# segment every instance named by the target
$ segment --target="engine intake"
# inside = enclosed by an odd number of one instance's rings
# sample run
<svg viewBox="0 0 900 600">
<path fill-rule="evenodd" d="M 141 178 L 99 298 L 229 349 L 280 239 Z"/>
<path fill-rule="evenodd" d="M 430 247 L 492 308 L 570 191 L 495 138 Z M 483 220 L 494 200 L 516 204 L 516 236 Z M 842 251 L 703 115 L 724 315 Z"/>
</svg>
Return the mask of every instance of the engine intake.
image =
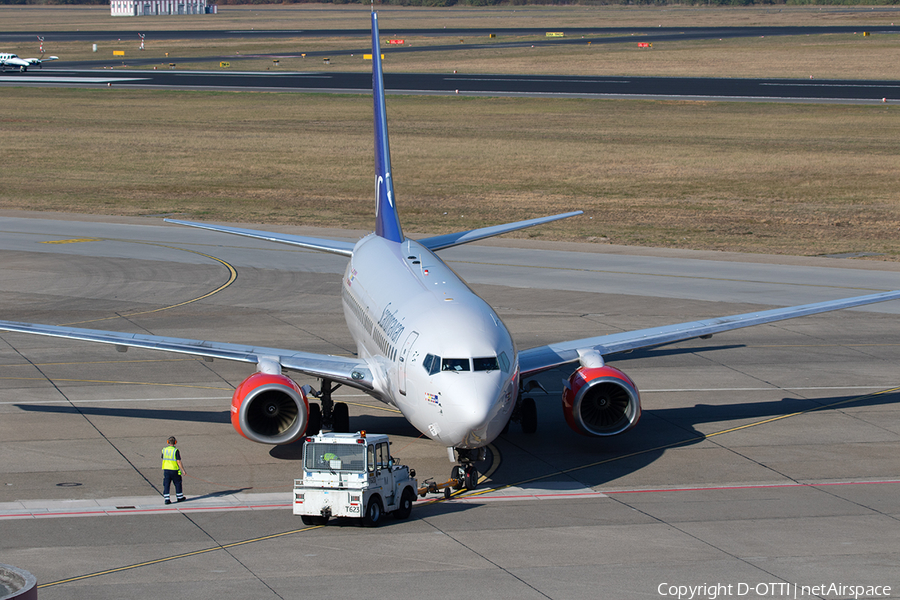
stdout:
<svg viewBox="0 0 900 600">
<path fill-rule="evenodd" d="M 232 424 L 236 431 L 246 438 L 256 442 L 267 444 L 288 444 L 302 437 L 307 427 L 309 415 L 309 405 L 305 394 L 295 382 L 286 376 L 258 372 L 245 379 L 236 389 L 232 397 L 231 416 Z"/>
<path fill-rule="evenodd" d="M 603 437 L 617 435 L 631 428 L 638 422 L 641 412 L 639 393 L 633 381 L 624 373 L 618 369 L 607 365 L 600 367 L 582 367 L 575 371 L 565 383 L 562 398 L 563 411 L 568 425 L 577 433 L 588 436 Z"/>
</svg>

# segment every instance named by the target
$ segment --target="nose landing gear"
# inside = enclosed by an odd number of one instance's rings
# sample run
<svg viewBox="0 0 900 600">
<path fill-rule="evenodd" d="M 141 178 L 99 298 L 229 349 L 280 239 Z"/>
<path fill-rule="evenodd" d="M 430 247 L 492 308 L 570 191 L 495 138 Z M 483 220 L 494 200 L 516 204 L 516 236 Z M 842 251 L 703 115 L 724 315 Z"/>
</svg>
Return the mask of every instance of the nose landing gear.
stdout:
<svg viewBox="0 0 900 600">
<path fill-rule="evenodd" d="M 451 480 L 455 489 L 460 489 L 473 490 L 477 487 L 479 475 L 476 468 L 472 463 L 460 465 L 455 465 L 451 471 Z"/>
<path fill-rule="evenodd" d="M 443 493 L 446 500 L 452 496 L 451 488 L 457 490 L 474 490 L 478 486 L 479 474 L 474 462 L 485 460 L 486 456 L 486 448 L 466 449 L 448 447 L 448 454 L 452 459 L 460 462 L 452 468 L 449 480 L 439 484 L 427 479 L 425 485 L 418 490 L 420 496 L 424 498 L 427 493 Z"/>
<path fill-rule="evenodd" d="M 484 447 L 475 449 L 465 449 L 457 448 L 456 453 L 459 463 L 451 470 L 451 481 L 454 481 L 453 488 L 460 489 L 475 490 L 478 484 L 479 474 L 474 463 L 477 461 L 484 460 L 486 456 L 486 450 Z"/>
</svg>

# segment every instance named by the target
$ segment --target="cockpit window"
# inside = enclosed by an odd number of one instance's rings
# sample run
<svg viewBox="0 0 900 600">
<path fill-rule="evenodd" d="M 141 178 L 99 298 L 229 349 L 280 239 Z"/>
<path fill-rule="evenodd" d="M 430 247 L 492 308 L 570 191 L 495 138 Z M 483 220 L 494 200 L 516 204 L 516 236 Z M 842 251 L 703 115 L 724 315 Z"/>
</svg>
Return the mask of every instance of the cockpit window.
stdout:
<svg viewBox="0 0 900 600">
<path fill-rule="evenodd" d="M 434 375 L 440 371 L 441 363 L 441 358 L 437 356 L 431 354 L 427 354 L 423 361 L 423 367 L 430 375 Z"/>
<path fill-rule="evenodd" d="M 482 358 L 473 358 L 473 363 L 474 371 L 491 371 L 498 370 L 498 361 L 497 357 L 486 357 Z"/>
<path fill-rule="evenodd" d="M 505 353 L 506 352 L 501 352 L 498 357 L 498 361 L 503 371 L 508 373 L 510 368 L 510 364 L 508 358 Z"/>
<path fill-rule="evenodd" d="M 455 372 L 470 371 L 470 362 L 468 358 L 443 358 L 441 371 L 451 371 Z"/>
</svg>

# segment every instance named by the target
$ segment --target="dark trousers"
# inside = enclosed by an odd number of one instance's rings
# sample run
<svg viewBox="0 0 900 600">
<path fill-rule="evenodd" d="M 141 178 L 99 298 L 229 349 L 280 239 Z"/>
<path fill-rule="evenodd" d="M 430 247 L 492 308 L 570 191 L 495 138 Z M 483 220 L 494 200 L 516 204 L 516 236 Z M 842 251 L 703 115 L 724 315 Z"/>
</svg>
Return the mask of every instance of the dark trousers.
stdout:
<svg viewBox="0 0 900 600">
<path fill-rule="evenodd" d="M 170 495 L 170 484 L 174 483 L 177 498 L 183 497 L 182 490 L 182 477 L 177 470 L 163 470 L 164 475 L 163 486 L 163 494 L 165 499 L 169 499 Z"/>
</svg>

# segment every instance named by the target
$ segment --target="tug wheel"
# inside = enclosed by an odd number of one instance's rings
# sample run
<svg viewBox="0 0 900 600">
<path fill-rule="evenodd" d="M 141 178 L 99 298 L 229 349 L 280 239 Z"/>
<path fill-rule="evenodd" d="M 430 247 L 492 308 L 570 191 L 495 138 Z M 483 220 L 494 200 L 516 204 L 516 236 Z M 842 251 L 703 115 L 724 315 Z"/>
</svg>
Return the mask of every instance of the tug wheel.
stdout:
<svg viewBox="0 0 900 600">
<path fill-rule="evenodd" d="M 363 517 L 362 524 L 367 527 L 376 527 L 380 524 L 383 514 L 383 506 L 379 497 L 374 495 L 369 501 L 366 510 L 365 516 Z"/>
<path fill-rule="evenodd" d="M 413 492 L 411 488 L 407 487 L 404 490 L 401 496 L 399 508 L 393 513 L 394 517 L 399 520 L 403 520 L 408 518 L 412 511 L 412 507 L 416 497 L 415 493 Z"/>
</svg>

